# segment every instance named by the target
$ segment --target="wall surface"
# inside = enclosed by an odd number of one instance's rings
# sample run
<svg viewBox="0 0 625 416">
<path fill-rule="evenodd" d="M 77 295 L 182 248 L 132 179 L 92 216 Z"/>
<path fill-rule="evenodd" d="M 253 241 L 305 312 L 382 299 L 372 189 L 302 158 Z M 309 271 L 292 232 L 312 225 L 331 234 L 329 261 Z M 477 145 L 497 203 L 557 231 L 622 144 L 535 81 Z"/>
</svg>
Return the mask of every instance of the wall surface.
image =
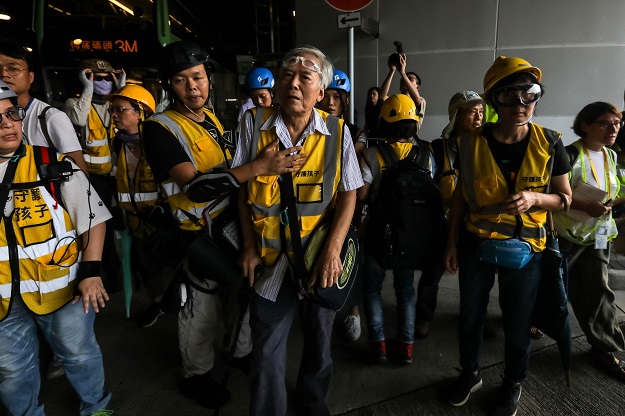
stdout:
<svg viewBox="0 0 625 416">
<path fill-rule="evenodd" d="M 362 20 L 370 18 L 379 22 L 379 37 L 375 38 L 358 28 L 354 28 L 354 80 L 356 111 L 363 117 L 366 90 L 373 85 L 381 85 L 388 73 L 387 58 L 394 50 L 393 41 L 402 41 L 407 58 L 407 68 L 418 73 L 422 79 L 421 93 L 429 102 L 420 136 L 428 141 L 438 137 L 448 121 L 447 106 L 452 95 L 459 90 L 473 90 L 481 94 L 483 76 L 495 58 L 501 55 L 522 57 L 541 69 L 546 93 L 538 105 L 534 121 L 547 127 L 561 131 L 567 144 L 575 139 L 571 128 L 574 116 L 588 103 L 599 100 L 611 102 L 620 109 L 624 106 L 625 31 L 622 24 L 625 19 L 625 1 L 594 0 L 591 7 L 586 0 L 526 0 L 522 2 L 511 0 L 376 0 L 360 11 Z M 297 45 L 315 45 L 332 57 L 337 68 L 348 71 L 348 29 L 337 29 L 337 16 L 344 13 L 334 9 L 323 0 L 296 0 Z M 399 92 L 399 78 L 396 74 L 390 92 Z"/>
</svg>

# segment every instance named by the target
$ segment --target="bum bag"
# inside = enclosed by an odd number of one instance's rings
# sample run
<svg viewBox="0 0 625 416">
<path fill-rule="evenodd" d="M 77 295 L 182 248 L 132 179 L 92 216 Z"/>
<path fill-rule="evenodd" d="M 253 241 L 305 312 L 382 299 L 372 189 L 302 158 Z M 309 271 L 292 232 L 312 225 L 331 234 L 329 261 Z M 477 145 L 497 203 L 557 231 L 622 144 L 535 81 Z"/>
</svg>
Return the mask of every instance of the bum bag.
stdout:
<svg viewBox="0 0 625 416">
<path fill-rule="evenodd" d="M 528 263 L 534 255 L 531 246 L 528 242 L 515 238 L 502 240 L 492 239 L 486 240 L 480 243 L 478 250 L 478 254 L 481 260 L 495 265 L 512 269 L 520 269 Z"/>
</svg>

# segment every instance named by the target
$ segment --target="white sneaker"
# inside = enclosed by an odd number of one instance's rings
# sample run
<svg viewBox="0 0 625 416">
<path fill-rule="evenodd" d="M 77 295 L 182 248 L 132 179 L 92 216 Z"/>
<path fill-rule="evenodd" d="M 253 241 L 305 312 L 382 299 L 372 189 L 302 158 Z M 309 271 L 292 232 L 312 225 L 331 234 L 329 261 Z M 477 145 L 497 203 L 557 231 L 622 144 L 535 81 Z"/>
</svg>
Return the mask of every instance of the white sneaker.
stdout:
<svg viewBox="0 0 625 416">
<path fill-rule="evenodd" d="M 345 336 L 349 340 L 354 341 L 358 340 L 361 334 L 360 316 L 348 315 L 344 321 Z"/>
</svg>

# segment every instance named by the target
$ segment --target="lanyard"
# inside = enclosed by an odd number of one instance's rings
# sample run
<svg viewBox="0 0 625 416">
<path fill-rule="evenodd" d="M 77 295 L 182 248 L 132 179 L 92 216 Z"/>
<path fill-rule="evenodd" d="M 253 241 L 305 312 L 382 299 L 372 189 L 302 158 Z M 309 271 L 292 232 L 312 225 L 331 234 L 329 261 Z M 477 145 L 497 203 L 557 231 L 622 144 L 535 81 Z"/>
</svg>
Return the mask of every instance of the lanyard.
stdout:
<svg viewBox="0 0 625 416">
<path fill-rule="evenodd" d="M 604 161 L 604 165 L 605 183 L 606 189 L 609 194 L 610 182 L 610 172 L 609 168 L 607 152 L 605 148 L 602 148 L 602 152 Z M 587 159 L 588 160 L 592 175 L 596 182 L 599 189 L 601 189 L 601 185 L 596 170 L 588 152 L 586 148 L 587 147 L 583 147 L 584 152 Z M 585 173 L 585 169 L 583 169 L 584 175 Z"/>
</svg>

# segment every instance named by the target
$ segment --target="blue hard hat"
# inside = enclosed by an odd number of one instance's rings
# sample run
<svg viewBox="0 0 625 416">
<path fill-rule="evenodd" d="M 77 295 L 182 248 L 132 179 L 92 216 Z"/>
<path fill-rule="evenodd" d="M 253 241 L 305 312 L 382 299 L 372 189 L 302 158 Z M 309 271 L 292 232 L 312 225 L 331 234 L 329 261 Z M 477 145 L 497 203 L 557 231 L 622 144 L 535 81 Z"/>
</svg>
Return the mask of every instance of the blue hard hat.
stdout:
<svg viewBox="0 0 625 416">
<path fill-rule="evenodd" d="M 270 89 L 274 87 L 274 77 L 271 71 L 266 68 L 258 67 L 254 68 L 247 73 L 245 80 L 245 88 L 247 91 L 257 89 Z"/>
<path fill-rule="evenodd" d="M 326 89 L 342 90 L 349 93 L 351 89 L 351 85 L 348 77 L 343 71 L 335 69 L 333 75 L 332 81 Z"/>
</svg>

